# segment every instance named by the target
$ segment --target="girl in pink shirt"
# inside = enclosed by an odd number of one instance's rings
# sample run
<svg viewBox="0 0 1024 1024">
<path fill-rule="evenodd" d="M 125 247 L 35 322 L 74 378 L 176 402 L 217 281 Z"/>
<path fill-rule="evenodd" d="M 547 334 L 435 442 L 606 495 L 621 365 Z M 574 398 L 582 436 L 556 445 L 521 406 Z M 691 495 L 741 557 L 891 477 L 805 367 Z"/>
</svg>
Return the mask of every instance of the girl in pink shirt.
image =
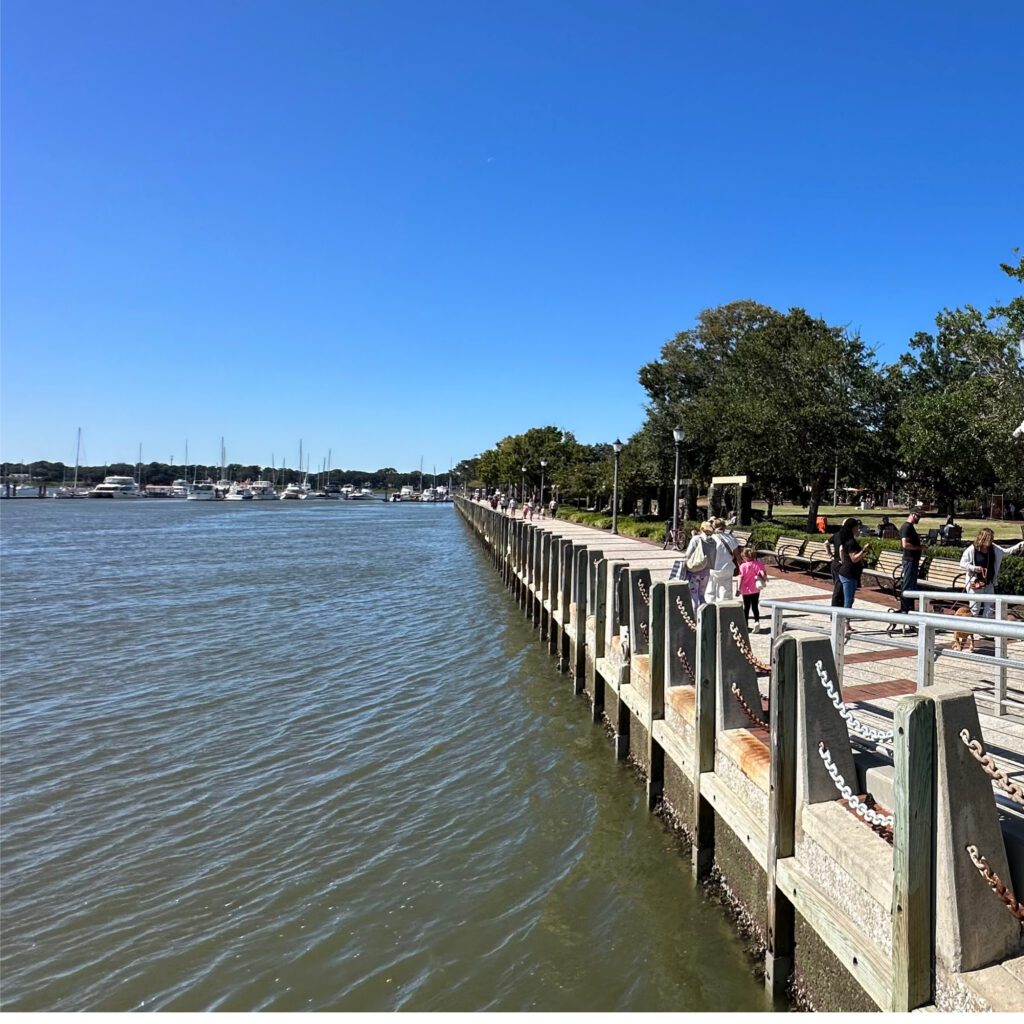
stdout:
<svg viewBox="0 0 1024 1024">
<path fill-rule="evenodd" d="M 767 582 L 767 576 L 764 564 L 757 559 L 755 549 L 751 547 L 745 547 L 741 554 L 741 562 L 739 568 L 739 592 L 743 600 L 745 618 L 749 629 L 751 612 L 753 613 L 754 625 L 752 632 L 760 634 L 759 597 L 760 591 Z"/>
</svg>

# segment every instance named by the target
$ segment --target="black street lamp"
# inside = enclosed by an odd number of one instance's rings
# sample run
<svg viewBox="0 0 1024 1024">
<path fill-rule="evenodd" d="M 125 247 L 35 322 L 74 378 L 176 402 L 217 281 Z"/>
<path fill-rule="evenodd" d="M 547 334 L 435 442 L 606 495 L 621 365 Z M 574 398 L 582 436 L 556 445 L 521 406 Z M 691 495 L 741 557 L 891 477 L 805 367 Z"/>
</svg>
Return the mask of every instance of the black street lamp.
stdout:
<svg viewBox="0 0 1024 1024">
<path fill-rule="evenodd" d="M 617 504 L 618 500 L 617 496 L 618 486 L 619 456 L 623 447 L 623 443 L 617 438 L 612 445 L 614 456 L 613 492 L 612 513 L 612 525 L 611 530 L 612 534 L 617 534 Z"/>
<path fill-rule="evenodd" d="M 678 534 L 678 519 L 679 477 L 680 447 L 684 437 L 683 427 L 675 427 L 673 431 L 675 450 L 674 498 L 672 524 L 674 542 L 678 546 L 679 541 Z"/>
<path fill-rule="evenodd" d="M 526 497 L 525 499 L 526 477 L 527 467 L 525 464 L 521 467 L 522 469 L 522 478 L 521 501 L 525 504 Z"/>
</svg>

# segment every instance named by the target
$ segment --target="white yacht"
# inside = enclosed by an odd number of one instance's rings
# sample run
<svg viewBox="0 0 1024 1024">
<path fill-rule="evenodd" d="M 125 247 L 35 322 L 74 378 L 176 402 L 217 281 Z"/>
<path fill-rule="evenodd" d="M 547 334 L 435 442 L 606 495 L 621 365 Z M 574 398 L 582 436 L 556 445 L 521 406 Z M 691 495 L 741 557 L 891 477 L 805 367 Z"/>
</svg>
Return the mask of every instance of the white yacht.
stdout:
<svg viewBox="0 0 1024 1024">
<path fill-rule="evenodd" d="M 346 484 L 340 488 L 341 497 L 344 499 L 349 499 L 355 490 L 354 486 L 350 484 Z"/>
<path fill-rule="evenodd" d="M 280 500 L 306 500 L 308 492 L 300 485 L 294 482 L 288 484 L 280 496 Z"/>
<path fill-rule="evenodd" d="M 357 490 L 351 489 L 349 493 L 344 496 L 350 500 L 368 500 L 374 497 L 373 491 L 369 488 L 365 486 Z"/>
<path fill-rule="evenodd" d="M 414 490 L 411 486 L 407 485 L 402 487 L 401 488 L 397 500 L 402 501 L 413 501 L 417 500 L 417 496 Z"/>
<path fill-rule="evenodd" d="M 250 486 L 253 500 L 277 500 L 279 496 L 277 495 L 272 482 L 263 479 L 259 479 Z"/>
<path fill-rule="evenodd" d="M 190 488 L 187 480 L 179 478 L 173 481 L 170 491 L 170 497 L 175 498 L 187 498 L 189 493 Z"/>
<path fill-rule="evenodd" d="M 236 482 L 230 485 L 225 496 L 225 500 L 238 501 L 249 501 L 253 500 L 253 493 L 250 486 Z"/>
<path fill-rule="evenodd" d="M 102 483 L 88 493 L 89 498 L 142 498 L 142 492 L 133 478 L 125 476 L 106 476 Z"/>
<path fill-rule="evenodd" d="M 201 482 L 197 482 L 193 484 L 187 495 L 187 499 L 191 501 L 206 500 L 218 500 L 218 494 L 214 483 L 209 480 Z"/>
</svg>

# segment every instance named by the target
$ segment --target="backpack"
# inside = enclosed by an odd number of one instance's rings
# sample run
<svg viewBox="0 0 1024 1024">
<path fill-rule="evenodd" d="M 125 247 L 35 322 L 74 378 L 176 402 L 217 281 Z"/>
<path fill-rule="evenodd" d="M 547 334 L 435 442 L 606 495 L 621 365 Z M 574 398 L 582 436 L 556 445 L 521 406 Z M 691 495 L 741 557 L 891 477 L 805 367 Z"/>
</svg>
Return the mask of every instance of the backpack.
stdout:
<svg viewBox="0 0 1024 1024">
<path fill-rule="evenodd" d="M 686 558 L 686 567 L 688 571 L 695 573 L 699 573 L 709 568 L 710 561 L 708 555 L 703 538 L 699 538 L 699 543 L 694 549 L 692 553 Z"/>
</svg>

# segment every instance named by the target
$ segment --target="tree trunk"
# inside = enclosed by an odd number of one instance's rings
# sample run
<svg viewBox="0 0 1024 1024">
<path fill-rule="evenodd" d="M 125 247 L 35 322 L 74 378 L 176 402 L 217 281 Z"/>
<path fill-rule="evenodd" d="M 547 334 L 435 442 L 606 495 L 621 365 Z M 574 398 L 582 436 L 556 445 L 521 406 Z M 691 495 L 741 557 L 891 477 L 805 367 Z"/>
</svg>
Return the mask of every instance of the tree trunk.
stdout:
<svg viewBox="0 0 1024 1024">
<path fill-rule="evenodd" d="M 817 533 L 817 525 L 816 521 L 820 504 L 821 496 L 825 487 L 825 482 L 820 479 L 813 481 L 808 507 L 808 511 L 805 529 L 807 533 Z"/>
<path fill-rule="evenodd" d="M 773 518 L 774 506 L 774 491 L 769 491 L 767 495 L 767 506 L 766 519 L 770 520 Z"/>
</svg>

